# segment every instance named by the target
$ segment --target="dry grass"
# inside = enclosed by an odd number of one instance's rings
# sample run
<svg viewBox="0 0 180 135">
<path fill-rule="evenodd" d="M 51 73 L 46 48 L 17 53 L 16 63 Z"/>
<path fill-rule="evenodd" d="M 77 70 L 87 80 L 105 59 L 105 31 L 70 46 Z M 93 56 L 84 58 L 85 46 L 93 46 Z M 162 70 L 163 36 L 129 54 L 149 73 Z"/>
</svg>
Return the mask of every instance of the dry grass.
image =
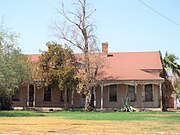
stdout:
<svg viewBox="0 0 180 135">
<path fill-rule="evenodd" d="M 70 134 L 95 135 L 93 134 L 100 135 L 110 135 L 115 134 L 113 135 L 126 134 L 161 134 L 166 135 L 173 134 L 180 135 L 180 128 L 179 123 L 176 123 L 172 121 L 162 120 L 156 120 L 134 121 L 110 121 L 104 120 L 100 121 L 96 120 L 71 120 L 60 117 L 1 117 L 0 120 L 0 134 L 19 134 L 34 135 L 51 134 L 55 135 L 60 134 Z"/>
</svg>

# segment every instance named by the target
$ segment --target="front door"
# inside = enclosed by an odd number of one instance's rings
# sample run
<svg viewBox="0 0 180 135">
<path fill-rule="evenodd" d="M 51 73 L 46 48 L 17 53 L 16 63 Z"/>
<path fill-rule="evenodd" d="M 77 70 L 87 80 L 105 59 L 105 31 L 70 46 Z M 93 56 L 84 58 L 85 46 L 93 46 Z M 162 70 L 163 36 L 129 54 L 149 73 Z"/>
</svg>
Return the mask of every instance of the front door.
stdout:
<svg viewBox="0 0 180 135">
<path fill-rule="evenodd" d="M 31 85 L 29 87 L 29 107 L 33 107 L 34 97 L 34 87 L 35 86 Z"/>
</svg>

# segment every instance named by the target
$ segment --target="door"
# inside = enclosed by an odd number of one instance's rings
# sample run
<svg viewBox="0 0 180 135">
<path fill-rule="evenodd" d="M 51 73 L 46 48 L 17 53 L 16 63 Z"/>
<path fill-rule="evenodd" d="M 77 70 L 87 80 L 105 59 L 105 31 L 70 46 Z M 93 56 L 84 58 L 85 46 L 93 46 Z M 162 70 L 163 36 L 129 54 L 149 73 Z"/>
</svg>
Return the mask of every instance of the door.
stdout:
<svg viewBox="0 0 180 135">
<path fill-rule="evenodd" d="M 31 85 L 29 87 L 29 107 L 33 107 L 34 97 L 34 87 L 35 86 Z"/>
</svg>

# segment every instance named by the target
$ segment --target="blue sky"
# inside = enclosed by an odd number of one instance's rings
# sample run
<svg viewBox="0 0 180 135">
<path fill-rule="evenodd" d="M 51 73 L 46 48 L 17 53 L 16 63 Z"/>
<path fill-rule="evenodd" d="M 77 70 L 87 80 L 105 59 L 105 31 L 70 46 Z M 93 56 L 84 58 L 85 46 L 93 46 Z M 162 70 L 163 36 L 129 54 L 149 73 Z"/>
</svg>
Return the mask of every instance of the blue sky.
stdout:
<svg viewBox="0 0 180 135">
<path fill-rule="evenodd" d="M 163 53 L 167 51 L 176 55 L 180 58 L 180 27 L 167 20 L 151 10 L 145 6 L 137 0 L 113 0 L 109 1 L 99 0 L 90 0 L 88 1 L 94 5 L 91 7 L 96 9 L 93 19 L 97 27 L 96 33 L 99 40 L 99 48 L 102 41 L 103 42 L 109 42 L 109 51 L 114 52 L 121 51 L 119 52 L 130 51 L 157 51 L 161 50 Z M 5 26 L 12 28 L 12 31 L 16 32 L 21 34 L 19 41 L 19 45 L 23 52 L 24 53 L 39 53 L 39 49 L 44 50 L 46 49 L 46 44 L 48 41 L 57 40 L 51 36 L 53 34 L 50 27 L 53 23 L 57 19 L 61 20 L 62 18 L 57 12 L 55 8 L 60 8 L 62 0 L 0 0 L 0 17 L 4 16 L 5 20 Z M 180 24 L 180 0 L 141 0 L 164 15 L 171 19 L 176 23 Z M 67 8 L 71 9 L 73 0 L 64 0 L 63 2 Z"/>
</svg>

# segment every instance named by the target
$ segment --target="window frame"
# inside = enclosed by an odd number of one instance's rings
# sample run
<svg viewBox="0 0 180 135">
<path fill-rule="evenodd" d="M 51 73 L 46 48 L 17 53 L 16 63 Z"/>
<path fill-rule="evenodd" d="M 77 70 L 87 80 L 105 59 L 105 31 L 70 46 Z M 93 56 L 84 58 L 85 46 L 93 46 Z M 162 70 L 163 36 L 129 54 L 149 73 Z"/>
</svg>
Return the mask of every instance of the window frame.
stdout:
<svg viewBox="0 0 180 135">
<path fill-rule="evenodd" d="M 136 102 L 136 97 L 135 86 L 131 85 L 127 85 L 127 97 L 130 99 L 130 102 Z M 130 97 L 129 94 L 129 93 L 133 93 L 134 95 L 134 99 L 133 100 L 130 98 L 128 97 Z M 133 87 L 134 88 L 133 91 L 130 91 L 129 87 Z"/>
<path fill-rule="evenodd" d="M 112 84 L 114 85 L 109 85 L 109 91 L 108 89 L 109 93 L 108 94 L 109 102 L 117 102 L 118 100 L 118 85 L 116 84 Z M 111 98 L 112 95 L 111 94 L 112 90 L 111 92 L 112 89 L 110 88 L 114 86 L 116 89 L 115 88 L 116 97 L 115 95 L 115 100 L 112 100 L 112 96 Z"/>
<path fill-rule="evenodd" d="M 62 102 L 63 104 L 64 100 L 64 91 L 61 90 L 60 93 L 60 102 Z"/>
<path fill-rule="evenodd" d="M 153 84 L 146 84 L 144 89 L 145 92 L 144 93 L 146 94 L 144 96 L 145 96 L 145 102 L 153 102 L 154 100 L 153 100 L 153 94 L 155 94 L 153 93 Z M 146 91 L 150 89 L 147 89 L 148 86 L 151 86 L 151 91 Z M 149 94 L 152 96 L 150 98 L 148 96 L 149 96 Z M 147 95 L 148 95 L 148 96 Z M 148 97 L 148 98 L 147 98 Z"/>
<path fill-rule="evenodd" d="M 52 100 L 52 90 L 51 86 L 47 86 L 49 87 L 44 87 L 44 88 L 43 92 L 44 90 L 43 101 L 47 102 L 51 102 Z M 50 94 L 50 99 L 46 99 L 47 97 L 46 98 L 45 94 Z M 46 89 L 50 90 L 51 91 L 46 91 Z"/>
</svg>

